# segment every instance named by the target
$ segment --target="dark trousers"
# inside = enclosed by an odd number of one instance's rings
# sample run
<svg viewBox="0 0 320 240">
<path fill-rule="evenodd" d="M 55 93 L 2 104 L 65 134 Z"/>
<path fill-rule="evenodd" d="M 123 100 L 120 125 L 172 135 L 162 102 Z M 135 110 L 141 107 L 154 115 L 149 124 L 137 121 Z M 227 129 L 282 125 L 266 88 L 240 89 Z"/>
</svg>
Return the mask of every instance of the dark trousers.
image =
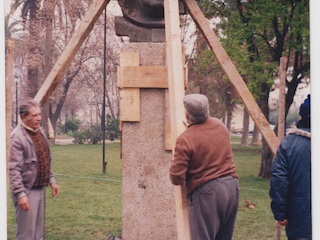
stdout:
<svg viewBox="0 0 320 240">
<path fill-rule="evenodd" d="M 312 240 L 312 238 L 288 238 L 288 240 Z"/>
<path fill-rule="evenodd" d="M 239 201 L 239 188 L 238 179 L 230 176 L 225 176 L 210 181 L 193 191 L 188 197 L 189 205 L 189 218 L 191 237 L 192 240 L 231 240 L 232 238 L 234 227 Z"/>
</svg>

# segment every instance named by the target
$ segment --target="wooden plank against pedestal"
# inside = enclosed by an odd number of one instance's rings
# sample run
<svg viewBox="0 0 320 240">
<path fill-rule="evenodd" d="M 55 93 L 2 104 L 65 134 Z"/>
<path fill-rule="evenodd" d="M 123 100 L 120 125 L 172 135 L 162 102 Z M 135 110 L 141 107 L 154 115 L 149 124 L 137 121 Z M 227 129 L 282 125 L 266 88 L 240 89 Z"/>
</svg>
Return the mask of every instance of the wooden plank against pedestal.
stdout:
<svg viewBox="0 0 320 240">
<path fill-rule="evenodd" d="M 180 35 L 178 0 L 164 0 L 165 18 L 166 46 L 167 69 L 168 73 L 169 95 L 169 99 L 171 134 L 173 154 L 174 154 L 174 148 L 176 139 L 185 129 L 183 122 L 185 118 L 183 102 L 184 92 L 184 73 L 182 59 L 182 49 Z M 177 226 L 177 234 L 178 240 L 186 240 L 190 239 L 190 234 L 188 218 L 188 212 L 186 192 L 185 186 L 176 186 L 175 189 L 176 214 Z"/>
<path fill-rule="evenodd" d="M 140 120 L 140 89 L 132 88 L 126 88 L 128 89 L 124 89 L 120 90 L 120 121 L 123 122 L 139 122 Z"/>
<path fill-rule="evenodd" d="M 124 88 L 168 88 L 167 72 L 167 68 L 164 66 L 141 66 L 137 67 L 129 66 L 123 66 L 121 70 L 121 86 Z"/>
<path fill-rule="evenodd" d="M 165 150 L 170 151 L 174 150 L 173 149 L 172 143 L 171 130 L 170 114 L 169 99 L 169 90 L 167 89 L 165 89 L 165 123 L 164 144 Z"/>
<path fill-rule="evenodd" d="M 81 46 L 84 41 L 90 33 L 96 21 L 102 12 L 106 7 L 110 0 L 96 0 L 91 6 L 89 10 L 81 22 L 79 26 L 68 43 L 66 47 L 60 56 L 35 97 L 35 100 L 39 102 L 42 105 L 47 101 L 54 90 L 59 83 L 62 77 L 70 65 L 73 58 Z"/>
<path fill-rule="evenodd" d="M 219 41 L 217 37 L 211 28 L 210 24 L 208 20 L 203 14 L 197 4 L 195 0 L 182 0 L 200 31 L 201 31 L 209 46 L 213 53 L 216 57 L 220 64 L 222 68 L 227 75 L 244 104 L 250 115 L 256 124 L 267 143 L 271 151 L 275 154 L 280 143 L 278 138 L 270 127 L 269 124 L 243 80 L 236 68 Z"/>
<path fill-rule="evenodd" d="M 123 122 L 125 121 L 136 122 L 140 121 L 140 88 L 123 88 L 123 82 L 125 81 L 123 71 L 123 67 L 128 66 L 132 66 L 139 67 L 139 54 L 134 52 L 120 52 L 120 65 L 118 69 L 118 84 L 120 92 L 120 121 Z"/>
</svg>

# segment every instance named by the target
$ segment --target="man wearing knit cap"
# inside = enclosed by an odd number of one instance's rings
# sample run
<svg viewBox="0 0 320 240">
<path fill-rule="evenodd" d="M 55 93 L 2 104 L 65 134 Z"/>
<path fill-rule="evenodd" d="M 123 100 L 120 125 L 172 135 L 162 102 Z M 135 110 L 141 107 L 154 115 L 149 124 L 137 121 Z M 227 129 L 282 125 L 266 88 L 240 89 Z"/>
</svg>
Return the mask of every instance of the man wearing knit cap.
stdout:
<svg viewBox="0 0 320 240">
<path fill-rule="evenodd" d="M 275 218 L 280 225 L 286 226 L 286 233 L 289 240 L 312 240 L 311 211 L 311 136 L 310 113 L 310 94 L 307 99 L 301 104 L 299 114 L 301 118 L 297 124 L 297 128 L 292 128 L 287 131 L 287 135 L 281 143 L 276 154 L 272 168 L 270 195 L 271 199 L 271 208 Z"/>
<path fill-rule="evenodd" d="M 188 196 L 190 231 L 192 240 L 231 240 L 232 238 L 239 200 L 239 189 L 237 176 L 231 146 L 229 132 L 223 123 L 218 119 L 209 116 L 209 106 L 207 97 L 201 94 L 189 94 L 184 97 L 183 101 L 185 109 L 188 126 L 186 130 L 177 138 L 174 155 L 174 159 L 171 164 L 170 171 L 170 178 L 172 183 L 176 185 L 181 185 L 186 184 Z"/>
</svg>

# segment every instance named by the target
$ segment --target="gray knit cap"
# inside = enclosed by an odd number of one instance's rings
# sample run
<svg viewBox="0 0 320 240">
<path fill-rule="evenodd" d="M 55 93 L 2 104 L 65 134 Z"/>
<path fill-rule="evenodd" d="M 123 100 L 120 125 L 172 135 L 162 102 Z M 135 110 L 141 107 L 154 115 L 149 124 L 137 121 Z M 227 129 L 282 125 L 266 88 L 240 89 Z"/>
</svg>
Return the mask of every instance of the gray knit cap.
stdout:
<svg viewBox="0 0 320 240">
<path fill-rule="evenodd" d="M 209 108 L 208 99 L 205 95 L 201 94 L 188 94 L 190 95 L 186 95 L 183 100 L 184 106 L 188 113 L 196 117 L 204 116 L 208 115 Z"/>
</svg>

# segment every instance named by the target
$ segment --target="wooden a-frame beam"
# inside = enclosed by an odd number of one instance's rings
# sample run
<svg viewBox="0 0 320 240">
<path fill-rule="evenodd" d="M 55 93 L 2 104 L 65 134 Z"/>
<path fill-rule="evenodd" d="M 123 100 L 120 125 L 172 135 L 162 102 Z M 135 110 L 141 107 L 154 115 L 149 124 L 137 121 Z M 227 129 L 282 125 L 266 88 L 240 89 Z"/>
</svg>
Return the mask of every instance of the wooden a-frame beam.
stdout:
<svg viewBox="0 0 320 240">
<path fill-rule="evenodd" d="M 41 87 L 37 93 L 34 99 L 42 105 L 46 102 L 59 83 L 72 61 L 72 60 L 84 41 L 90 33 L 96 21 L 106 7 L 110 0 L 96 0 L 91 4 L 89 11 L 88 11 L 70 40 L 64 50 L 60 56 Z"/>
<path fill-rule="evenodd" d="M 259 129 L 261 133 L 268 145 L 273 154 L 276 154 L 277 149 L 280 143 L 279 139 L 270 127 L 268 122 L 265 117 L 242 78 L 221 44 L 218 39 L 214 32 L 211 28 L 208 19 L 204 15 L 197 4 L 195 0 L 182 0 L 191 16 L 199 29 L 206 40 L 211 50 L 216 57 L 220 64 L 222 68 L 227 75 L 244 104 L 247 110 Z"/>
</svg>

